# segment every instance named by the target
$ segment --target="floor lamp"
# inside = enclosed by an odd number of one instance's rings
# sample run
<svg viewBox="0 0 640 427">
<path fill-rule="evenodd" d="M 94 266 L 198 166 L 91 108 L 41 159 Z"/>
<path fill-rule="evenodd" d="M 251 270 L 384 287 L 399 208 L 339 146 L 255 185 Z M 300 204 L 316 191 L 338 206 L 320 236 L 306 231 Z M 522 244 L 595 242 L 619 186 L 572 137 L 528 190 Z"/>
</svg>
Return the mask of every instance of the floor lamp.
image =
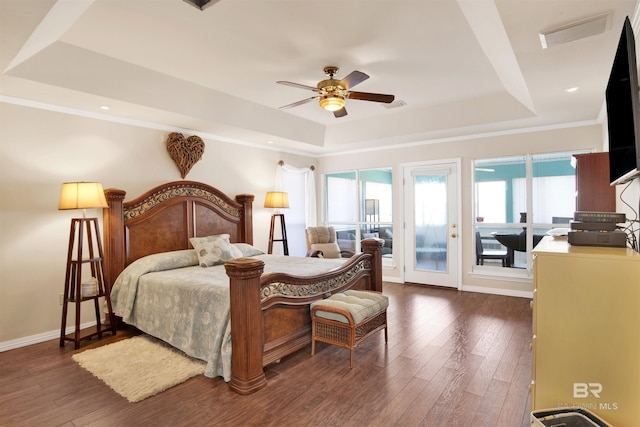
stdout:
<svg viewBox="0 0 640 427">
<path fill-rule="evenodd" d="M 365 199 L 365 210 L 366 220 L 369 224 L 369 232 L 373 232 L 378 230 L 377 224 L 379 220 L 379 199 Z"/>
<path fill-rule="evenodd" d="M 280 213 L 280 209 L 289 208 L 288 193 L 284 192 L 267 192 L 265 199 L 264 207 L 276 209 L 276 213 L 272 214 L 271 221 L 269 238 L 268 249 L 268 254 L 272 254 L 273 246 L 273 242 L 279 241 L 283 242 L 283 255 L 289 255 L 287 238 L 286 233 L 285 218 L 283 213 Z M 274 239 L 274 233 L 276 216 L 280 219 L 281 229 L 281 239 Z"/>
<path fill-rule="evenodd" d="M 71 222 L 67 260 L 60 339 L 60 346 L 64 347 L 65 341 L 73 341 L 77 350 L 82 340 L 89 339 L 95 336 L 102 337 L 103 327 L 101 320 L 99 304 L 99 298 L 104 297 L 107 307 L 111 333 L 116 335 L 116 329 L 110 297 L 108 288 L 104 279 L 104 258 L 99 227 L 98 218 L 86 218 L 86 208 L 108 208 L 102 184 L 94 182 L 70 182 L 63 184 L 61 192 L 59 210 L 83 209 L 83 218 L 71 218 Z M 96 326 L 80 332 L 81 310 L 82 301 L 94 301 L 96 320 Z M 68 307 L 69 303 L 75 303 L 75 330 L 73 334 L 66 335 L 66 324 Z M 83 278 L 83 270 L 91 275 Z M 88 254 L 82 251 L 88 248 Z"/>
</svg>

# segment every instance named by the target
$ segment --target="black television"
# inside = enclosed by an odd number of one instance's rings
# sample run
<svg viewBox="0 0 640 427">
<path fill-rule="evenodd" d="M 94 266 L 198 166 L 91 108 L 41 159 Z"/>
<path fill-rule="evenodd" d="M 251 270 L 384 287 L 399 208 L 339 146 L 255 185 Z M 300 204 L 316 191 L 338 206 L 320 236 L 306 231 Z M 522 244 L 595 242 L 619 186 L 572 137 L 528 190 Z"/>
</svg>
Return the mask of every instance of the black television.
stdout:
<svg viewBox="0 0 640 427">
<path fill-rule="evenodd" d="M 630 20 L 626 17 L 605 94 L 606 98 L 608 129 L 610 181 L 612 186 L 629 182 L 640 175 L 640 100 L 636 57 L 635 40 Z"/>
</svg>

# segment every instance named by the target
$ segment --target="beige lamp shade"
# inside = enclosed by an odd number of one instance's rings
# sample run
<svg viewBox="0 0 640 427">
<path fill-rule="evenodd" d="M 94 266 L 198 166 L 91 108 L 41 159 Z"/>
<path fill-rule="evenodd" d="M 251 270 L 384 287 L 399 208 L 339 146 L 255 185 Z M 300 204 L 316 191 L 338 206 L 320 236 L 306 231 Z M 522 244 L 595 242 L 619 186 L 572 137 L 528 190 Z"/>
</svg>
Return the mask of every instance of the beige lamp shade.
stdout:
<svg viewBox="0 0 640 427">
<path fill-rule="evenodd" d="M 109 208 L 105 197 L 103 188 L 101 183 L 93 182 L 69 182 L 62 185 L 60 200 L 58 210 L 98 208 Z"/>
<path fill-rule="evenodd" d="M 289 208 L 288 193 L 284 192 L 267 192 L 265 199 L 264 206 L 266 208 L 274 208 L 278 209 L 285 208 Z"/>
</svg>

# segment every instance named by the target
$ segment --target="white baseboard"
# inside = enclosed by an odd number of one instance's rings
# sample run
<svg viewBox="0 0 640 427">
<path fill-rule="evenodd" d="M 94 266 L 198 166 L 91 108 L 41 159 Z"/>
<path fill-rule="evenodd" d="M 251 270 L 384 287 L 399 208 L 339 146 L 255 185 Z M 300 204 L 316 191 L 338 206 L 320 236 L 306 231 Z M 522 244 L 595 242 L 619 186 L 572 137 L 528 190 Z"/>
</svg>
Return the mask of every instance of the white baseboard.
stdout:
<svg viewBox="0 0 640 427">
<path fill-rule="evenodd" d="M 521 291 L 509 289 L 488 287 L 471 286 L 467 286 L 463 285 L 461 290 L 467 292 L 471 292 L 491 294 L 498 295 L 518 297 L 530 299 L 533 297 L 533 293 L 530 291 Z"/>
<path fill-rule="evenodd" d="M 383 276 L 383 282 L 399 283 L 403 283 L 403 281 L 398 277 L 384 277 L 384 274 Z"/>
<path fill-rule="evenodd" d="M 0 352 L 3 352 L 43 342 L 60 338 L 60 330 L 56 330 L 47 332 L 4 342 L 0 342 Z M 81 330 L 96 325 L 95 321 L 81 324 Z M 75 332 L 75 327 L 67 327 L 65 334 L 69 334 Z"/>
</svg>

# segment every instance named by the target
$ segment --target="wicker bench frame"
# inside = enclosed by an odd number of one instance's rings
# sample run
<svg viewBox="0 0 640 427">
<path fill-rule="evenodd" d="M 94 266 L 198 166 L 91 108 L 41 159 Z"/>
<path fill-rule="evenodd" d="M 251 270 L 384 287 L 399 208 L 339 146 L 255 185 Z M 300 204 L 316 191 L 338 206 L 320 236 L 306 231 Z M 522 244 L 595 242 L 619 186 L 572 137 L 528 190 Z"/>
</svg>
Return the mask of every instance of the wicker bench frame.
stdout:
<svg viewBox="0 0 640 427">
<path fill-rule="evenodd" d="M 320 303 L 315 305 L 311 310 L 312 326 L 312 342 L 311 355 L 315 355 L 315 342 L 319 341 L 349 349 L 350 351 L 350 368 L 353 367 L 355 355 L 355 348 L 364 340 L 377 331 L 384 329 L 385 343 L 388 343 L 387 314 L 386 308 L 356 324 L 351 314 L 346 310 L 339 308 L 329 306 L 325 306 Z M 342 315 L 347 318 L 349 323 L 345 323 L 316 316 L 316 311 L 330 312 Z"/>
</svg>

